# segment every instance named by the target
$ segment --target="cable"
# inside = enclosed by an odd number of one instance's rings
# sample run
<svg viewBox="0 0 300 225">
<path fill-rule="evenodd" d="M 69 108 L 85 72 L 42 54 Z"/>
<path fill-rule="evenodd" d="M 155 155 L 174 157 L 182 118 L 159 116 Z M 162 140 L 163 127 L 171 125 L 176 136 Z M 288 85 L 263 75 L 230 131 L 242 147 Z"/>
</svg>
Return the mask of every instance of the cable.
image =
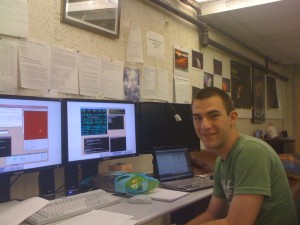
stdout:
<svg viewBox="0 0 300 225">
<path fill-rule="evenodd" d="M 177 114 L 173 106 L 168 102 L 167 102 L 171 109 L 174 115 L 174 117 L 176 121 L 177 122 L 181 122 L 182 120 L 179 114 Z"/>
<path fill-rule="evenodd" d="M 11 187 L 18 179 L 19 179 L 21 175 L 17 175 L 14 179 L 10 184 Z"/>
</svg>

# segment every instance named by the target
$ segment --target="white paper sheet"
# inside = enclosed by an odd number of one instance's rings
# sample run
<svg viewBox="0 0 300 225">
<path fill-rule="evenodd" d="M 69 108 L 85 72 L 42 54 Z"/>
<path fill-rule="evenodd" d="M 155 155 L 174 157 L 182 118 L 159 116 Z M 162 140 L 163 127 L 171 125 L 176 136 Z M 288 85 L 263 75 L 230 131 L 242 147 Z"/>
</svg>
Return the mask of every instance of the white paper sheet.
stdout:
<svg viewBox="0 0 300 225">
<path fill-rule="evenodd" d="M 139 28 L 133 27 L 129 30 L 129 34 L 127 46 L 127 61 L 130 62 L 142 63 L 144 62 L 143 57 L 142 44 L 141 29 Z"/>
<path fill-rule="evenodd" d="M 169 75 L 168 71 L 164 70 L 157 69 L 156 72 L 156 99 L 167 101 L 170 101 L 169 94 L 169 90 L 170 86 L 169 81 Z"/>
<path fill-rule="evenodd" d="M 121 99 L 123 98 L 123 71 L 124 65 L 123 67 L 123 62 L 119 61 L 114 61 L 103 58 L 101 60 L 101 88 L 102 94 L 104 98 Z"/>
<path fill-rule="evenodd" d="M 17 67 L 18 63 L 17 52 L 17 41 L 12 39 L 0 38 L 0 91 L 9 91 L 16 90 L 17 88 Z"/>
<path fill-rule="evenodd" d="M 165 201 L 169 202 L 174 201 L 190 194 L 188 192 L 178 191 L 166 189 L 160 188 L 156 188 L 156 189 L 151 192 L 152 193 L 146 194 L 149 196 L 154 200 Z"/>
<path fill-rule="evenodd" d="M 21 87 L 25 88 L 34 89 L 45 91 L 49 90 L 50 84 L 50 44 L 40 42 L 36 42 L 27 40 L 19 40 L 19 59 L 20 69 L 21 83 Z"/>
<path fill-rule="evenodd" d="M 156 69 L 151 67 L 144 67 L 144 71 L 142 79 L 142 93 L 143 99 L 156 99 Z"/>
<path fill-rule="evenodd" d="M 79 80 L 80 94 L 82 95 L 91 96 L 95 96 L 99 94 L 100 90 L 100 73 L 101 67 L 100 62 L 100 58 L 94 56 L 81 53 L 78 53 L 78 62 Z"/>
<path fill-rule="evenodd" d="M 12 204 L 8 203 L 6 209 L 0 211 L 0 225 L 17 225 L 36 212 L 40 209 L 47 205 L 49 201 L 39 197 L 33 197 L 17 203 L 15 202 Z"/>
<path fill-rule="evenodd" d="M 165 55 L 165 48 L 164 37 L 161 35 L 157 33 L 150 31 L 148 31 L 147 34 L 147 55 L 150 56 L 161 59 L 164 59 Z"/>
<path fill-rule="evenodd" d="M 57 46 L 51 46 L 51 52 L 50 75 L 50 89 L 53 89 L 59 92 L 73 94 L 78 94 L 78 78 L 77 55 L 77 51 Z"/>
<path fill-rule="evenodd" d="M 129 221 L 129 219 L 133 217 L 132 216 L 116 213 L 98 210 L 92 210 L 92 211 L 75 217 L 73 218 L 58 224 L 59 225 L 84 225 L 82 224 L 91 225 L 114 225 L 135 224 L 135 221 Z M 129 223 L 132 222 L 134 223 Z"/>
<path fill-rule="evenodd" d="M 174 77 L 175 87 L 175 97 L 176 103 L 181 103 L 190 104 L 191 102 L 191 89 L 190 84 L 188 79 L 186 79 L 178 77 Z"/>
<path fill-rule="evenodd" d="M 27 38 L 28 34 L 28 5 L 27 0 L 0 0 L 0 33 L 12 36 L 21 37 Z"/>
</svg>

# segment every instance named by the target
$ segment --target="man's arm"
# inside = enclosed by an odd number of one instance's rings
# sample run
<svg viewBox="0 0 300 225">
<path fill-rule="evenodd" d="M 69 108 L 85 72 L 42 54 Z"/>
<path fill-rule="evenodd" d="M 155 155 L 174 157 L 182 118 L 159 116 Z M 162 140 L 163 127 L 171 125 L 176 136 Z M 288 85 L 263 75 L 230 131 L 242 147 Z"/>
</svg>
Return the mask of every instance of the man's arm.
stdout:
<svg viewBox="0 0 300 225">
<path fill-rule="evenodd" d="M 199 224 L 208 225 L 251 225 L 255 224 L 256 219 L 260 211 L 263 202 L 264 196 L 262 195 L 244 194 L 239 195 L 234 196 L 229 209 L 228 214 L 223 220 L 222 218 L 222 207 L 224 207 L 224 200 L 218 199 L 213 197 L 206 212 L 202 214 L 190 221 L 187 225 L 195 225 Z M 226 206 L 228 204 L 225 202 Z"/>
<path fill-rule="evenodd" d="M 227 215 L 228 209 L 228 205 L 226 199 L 219 198 L 212 196 L 208 207 L 206 211 L 193 219 L 186 224 L 187 225 L 194 225 L 201 224 L 205 222 L 214 220 L 218 219 L 223 218 Z"/>
</svg>

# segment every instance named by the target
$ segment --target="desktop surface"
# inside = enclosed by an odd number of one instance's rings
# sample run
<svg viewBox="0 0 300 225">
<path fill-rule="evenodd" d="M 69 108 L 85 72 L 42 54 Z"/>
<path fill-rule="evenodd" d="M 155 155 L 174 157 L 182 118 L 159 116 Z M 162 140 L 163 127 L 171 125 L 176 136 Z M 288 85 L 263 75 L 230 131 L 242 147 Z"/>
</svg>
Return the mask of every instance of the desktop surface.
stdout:
<svg viewBox="0 0 300 225">
<path fill-rule="evenodd" d="M 132 204 L 128 203 L 128 199 L 124 198 L 121 203 L 100 209 L 102 210 L 112 212 L 120 213 L 133 216 L 132 219 L 138 221 L 136 224 L 143 224 L 160 217 L 180 209 L 203 199 L 212 195 L 212 188 L 208 189 L 193 192 L 188 195 L 181 198 L 175 201 L 170 202 L 162 201 L 158 201 L 154 200 L 152 204 Z"/>
<path fill-rule="evenodd" d="M 152 204 L 131 204 L 127 202 L 130 196 L 126 196 L 122 197 L 122 199 L 120 203 L 103 208 L 101 208 L 101 211 L 104 211 L 118 213 L 133 216 L 132 220 L 137 221 L 136 225 L 150 223 L 157 218 L 165 216 L 169 214 L 194 203 L 198 202 L 207 197 L 211 196 L 212 192 L 212 188 L 208 189 L 193 192 L 175 201 L 170 202 L 154 200 Z M 66 220 L 61 220 L 48 225 L 53 225 L 61 223 Z M 28 222 L 24 222 L 20 225 L 28 225 Z M 4 203 L 7 204 L 9 203 Z"/>
</svg>

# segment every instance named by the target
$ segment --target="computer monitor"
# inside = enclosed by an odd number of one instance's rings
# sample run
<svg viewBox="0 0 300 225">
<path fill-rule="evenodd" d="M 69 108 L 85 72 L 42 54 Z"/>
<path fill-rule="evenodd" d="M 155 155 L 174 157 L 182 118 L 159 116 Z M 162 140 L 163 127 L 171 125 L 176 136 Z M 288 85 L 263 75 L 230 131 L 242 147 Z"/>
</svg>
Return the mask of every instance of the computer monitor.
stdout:
<svg viewBox="0 0 300 225">
<path fill-rule="evenodd" d="M 64 99 L 64 112 L 67 131 L 66 132 L 67 136 L 65 160 L 67 164 L 90 162 L 94 160 L 100 161 L 108 159 L 123 157 L 131 157 L 137 155 L 136 124 L 135 103 L 126 101 L 106 100 L 78 99 Z"/>
<path fill-rule="evenodd" d="M 59 167 L 62 163 L 62 148 L 61 106 L 61 100 L 57 99 L 25 96 L 5 95 L 0 95 L 0 178 L 9 182 L 10 176 L 27 172 L 38 171 L 40 172 Z M 7 197 L 0 191 L 3 198 Z"/>
<path fill-rule="evenodd" d="M 140 138 L 139 147 L 139 154 L 152 154 L 155 149 L 171 147 L 184 147 L 189 149 L 189 151 L 196 151 L 200 150 L 200 141 L 195 132 L 193 124 L 191 108 L 191 104 L 185 104 L 162 102 L 141 102 L 138 109 L 139 127 L 139 134 Z M 179 115 L 181 120 L 177 120 Z M 178 116 L 174 116 L 177 114 Z"/>
</svg>

